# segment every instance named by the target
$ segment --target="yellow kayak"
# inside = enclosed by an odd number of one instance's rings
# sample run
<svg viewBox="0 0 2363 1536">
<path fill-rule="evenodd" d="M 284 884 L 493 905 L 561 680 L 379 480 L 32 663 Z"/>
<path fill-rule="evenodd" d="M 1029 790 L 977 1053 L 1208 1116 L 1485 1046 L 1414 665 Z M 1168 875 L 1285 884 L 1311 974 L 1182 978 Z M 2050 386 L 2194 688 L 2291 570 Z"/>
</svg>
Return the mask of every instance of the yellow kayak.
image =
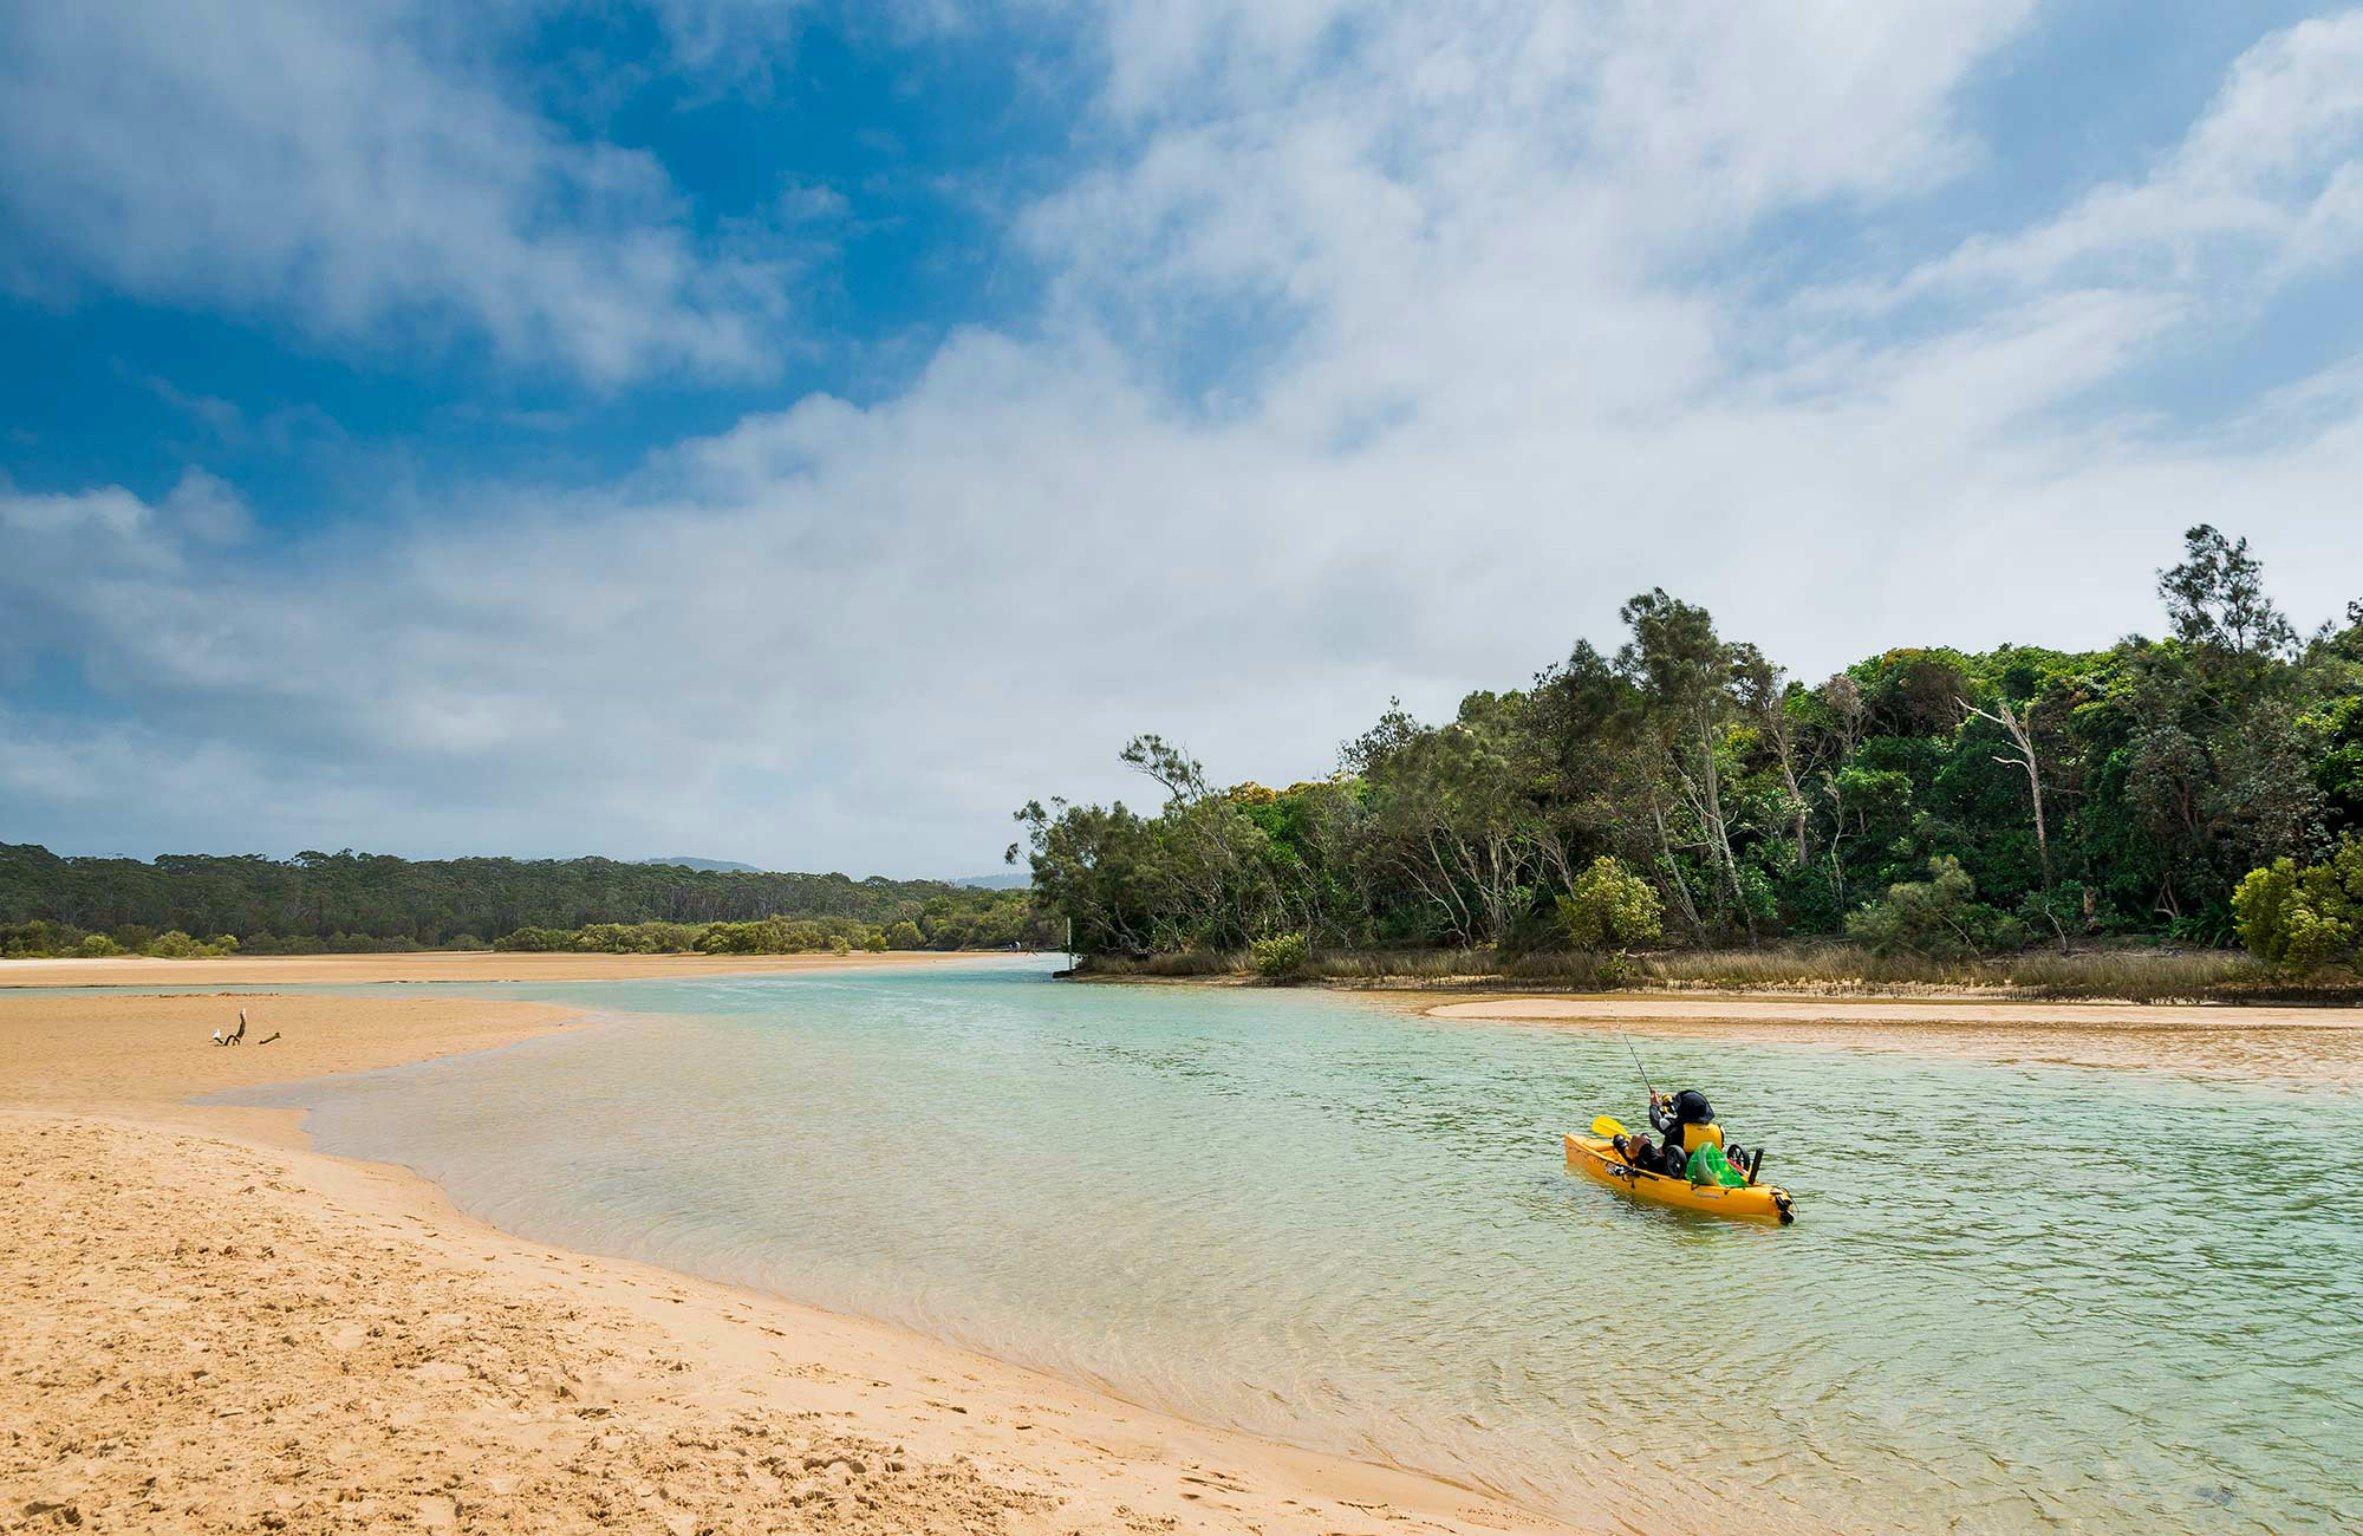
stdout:
<svg viewBox="0 0 2363 1536">
<path fill-rule="evenodd" d="M 1786 1225 L 1794 1221 L 1791 1198 L 1784 1189 L 1767 1185 L 1736 1187 L 1691 1184 L 1688 1180 L 1641 1170 L 1626 1163 L 1607 1138 L 1565 1135 L 1567 1167 L 1640 1201 L 1731 1219 L 1767 1221 Z"/>
</svg>

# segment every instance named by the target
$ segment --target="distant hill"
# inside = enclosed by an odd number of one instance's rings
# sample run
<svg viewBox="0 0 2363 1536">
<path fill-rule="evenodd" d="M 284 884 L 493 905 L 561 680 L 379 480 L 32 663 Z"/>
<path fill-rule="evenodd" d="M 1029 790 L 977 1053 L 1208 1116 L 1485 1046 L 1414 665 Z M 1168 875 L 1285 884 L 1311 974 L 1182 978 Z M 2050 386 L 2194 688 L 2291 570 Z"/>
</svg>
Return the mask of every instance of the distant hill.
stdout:
<svg viewBox="0 0 2363 1536">
<path fill-rule="evenodd" d="M 954 877 L 945 882 L 952 885 L 976 889 L 993 890 L 1011 890 L 1028 888 L 1031 882 L 1030 872 L 1018 871 L 962 877 Z"/>
<path fill-rule="evenodd" d="M 626 863 L 600 858 L 529 860 L 492 857 L 413 861 L 385 855 L 307 851 L 285 860 L 256 856 L 161 855 L 152 860 L 60 857 L 39 845 L 0 843 L 0 950 L 55 948 L 57 933 L 10 935 L 10 928 L 39 923 L 108 936 L 127 949 L 143 949 L 160 933 L 234 937 L 251 953 L 294 947 L 351 949 L 484 943 L 526 928 L 572 930 L 594 925 L 658 922 L 692 925 L 784 919 L 841 919 L 859 927 L 885 930 L 907 921 L 919 927 L 931 946 L 1002 948 L 1032 935 L 1029 903 L 1023 894 L 938 881 L 748 870 L 747 866 L 688 859 Z"/>
<path fill-rule="evenodd" d="M 761 873 L 761 867 L 741 862 L 675 855 L 632 861 L 643 866 L 675 866 L 707 872 Z"/>
</svg>

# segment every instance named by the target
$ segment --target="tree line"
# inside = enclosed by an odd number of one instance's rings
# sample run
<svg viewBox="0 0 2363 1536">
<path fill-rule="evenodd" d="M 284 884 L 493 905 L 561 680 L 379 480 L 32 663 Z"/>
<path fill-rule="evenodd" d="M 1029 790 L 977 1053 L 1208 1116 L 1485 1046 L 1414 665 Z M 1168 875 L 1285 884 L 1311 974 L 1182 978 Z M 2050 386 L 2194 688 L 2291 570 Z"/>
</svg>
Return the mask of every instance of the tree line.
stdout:
<svg viewBox="0 0 2363 1536">
<path fill-rule="evenodd" d="M 2251 871 L 2290 861 L 2281 883 L 2294 890 L 2363 827 L 2363 602 L 2305 635 L 2273 604 L 2249 544 L 2204 526 L 2188 531 L 2181 561 L 2158 574 L 2167 632 L 2081 653 L 2014 645 L 1977 653 L 1935 647 L 1889 650 L 1818 681 L 1790 677 L 1754 644 L 1724 636 L 1706 609 L 1653 589 L 1622 606 L 1623 641 L 1611 652 L 1583 642 L 1521 690 L 1470 693 L 1449 722 L 1421 722 L 1397 705 L 1341 749 L 1334 773 L 1281 788 L 1216 784 L 1192 756 L 1155 734 L 1135 738 L 1121 756 L 1158 786 L 1157 808 L 1033 801 L 1017 813 L 1035 892 L 1090 956 L 1139 958 L 1193 950 L 1294 954 L 1288 935 L 1314 950 L 1451 946 L 1516 952 L 1652 941 L 1710 947 L 1842 934 L 1873 948 L 1955 956 L 2125 936 L 2223 945 L 2237 934 L 2233 895 Z"/>
<path fill-rule="evenodd" d="M 685 950 L 712 933 L 714 946 L 873 947 L 873 937 L 900 948 L 996 948 L 1039 943 L 1046 935 L 1024 892 L 983 890 L 926 880 L 852 879 L 844 875 L 722 871 L 591 858 L 559 861 L 476 858 L 413 861 L 387 855 L 306 851 L 286 860 L 255 856 L 165 855 L 152 860 L 62 857 L 34 844 L 0 844 L 0 954 L 268 952 L 273 953 L 483 947 L 522 934 L 510 947 L 587 948 L 686 936 Z M 663 924 L 626 941 L 608 929 Z"/>
</svg>

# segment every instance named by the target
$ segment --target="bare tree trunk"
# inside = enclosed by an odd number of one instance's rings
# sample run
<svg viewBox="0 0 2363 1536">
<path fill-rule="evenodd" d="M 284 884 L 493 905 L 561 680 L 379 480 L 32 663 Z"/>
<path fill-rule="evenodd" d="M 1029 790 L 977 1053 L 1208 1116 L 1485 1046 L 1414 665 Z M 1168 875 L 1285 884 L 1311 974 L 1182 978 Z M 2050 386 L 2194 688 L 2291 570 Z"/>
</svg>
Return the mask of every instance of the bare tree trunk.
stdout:
<svg viewBox="0 0 2363 1536">
<path fill-rule="evenodd" d="M 1996 755 L 1992 760 L 2002 765 L 2022 767 L 2029 781 L 2034 829 L 2037 837 L 2046 915 L 2054 928 L 2063 952 L 2069 948 L 2067 936 L 2051 907 L 2050 898 L 2054 885 L 2037 751 L 2031 735 L 2032 703 L 2023 717 L 2014 711 L 2006 699 L 1998 702 L 1997 712 L 1978 708 L 1964 699 L 1960 703 L 1965 712 L 2003 727 L 2015 747 L 2017 756 Z"/>
<path fill-rule="evenodd" d="M 1715 761 L 1711 721 L 1702 710 L 1699 720 L 1703 798 L 1700 806 L 1701 814 L 1745 925 L 1751 947 L 1756 945 L 1758 937 L 1755 921 L 1737 865 L 1720 799 L 1719 769 Z"/>
<path fill-rule="evenodd" d="M 1686 881 L 1682 877 L 1665 821 L 1663 808 L 1653 784 L 1649 796 L 1651 813 L 1665 867 L 1679 906 L 1694 937 L 1703 935 L 1703 923 Z"/>
<path fill-rule="evenodd" d="M 1778 759 L 1794 813 L 1794 838 L 1799 871 L 1809 868 L 1810 857 L 1808 847 L 1808 803 L 1795 773 L 1793 752 L 1784 731 L 1776 740 Z"/>
</svg>

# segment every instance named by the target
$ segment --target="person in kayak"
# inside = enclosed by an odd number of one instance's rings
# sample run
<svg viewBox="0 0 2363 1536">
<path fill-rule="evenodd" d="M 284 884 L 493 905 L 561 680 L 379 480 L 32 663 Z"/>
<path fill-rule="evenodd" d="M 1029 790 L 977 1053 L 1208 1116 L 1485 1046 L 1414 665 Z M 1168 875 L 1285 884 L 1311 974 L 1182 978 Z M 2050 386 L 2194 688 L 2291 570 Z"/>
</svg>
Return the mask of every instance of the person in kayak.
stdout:
<svg viewBox="0 0 2363 1536">
<path fill-rule="evenodd" d="M 1711 1106 L 1701 1091 L 1688 1089 L 1670 1096 L 1653 1093 L 1649 1114 L 1652 1125 L 1665 1137 L 1670 1147 L 1685 1152 L 1694 1149 L 1687 1127 L 1711 1125 L 1715 1117 Z"/>
<path fill-rule="evenodd" d="M 1669 1095 L 1653 1093 L 1649 1110 L 1651 1123 L 1663 1136 L 1662 1147 L 1644 1133 L 1630 1133 L 1613 1138 L 1612 1144 L 1628 1165 L 1672 1178 L 1689 1179 L 1693 1155 L 1703 1147 L 1722 1144 L 1723 1136 L 1709 1101 L 1696 1089 Z"/>
</svg>

